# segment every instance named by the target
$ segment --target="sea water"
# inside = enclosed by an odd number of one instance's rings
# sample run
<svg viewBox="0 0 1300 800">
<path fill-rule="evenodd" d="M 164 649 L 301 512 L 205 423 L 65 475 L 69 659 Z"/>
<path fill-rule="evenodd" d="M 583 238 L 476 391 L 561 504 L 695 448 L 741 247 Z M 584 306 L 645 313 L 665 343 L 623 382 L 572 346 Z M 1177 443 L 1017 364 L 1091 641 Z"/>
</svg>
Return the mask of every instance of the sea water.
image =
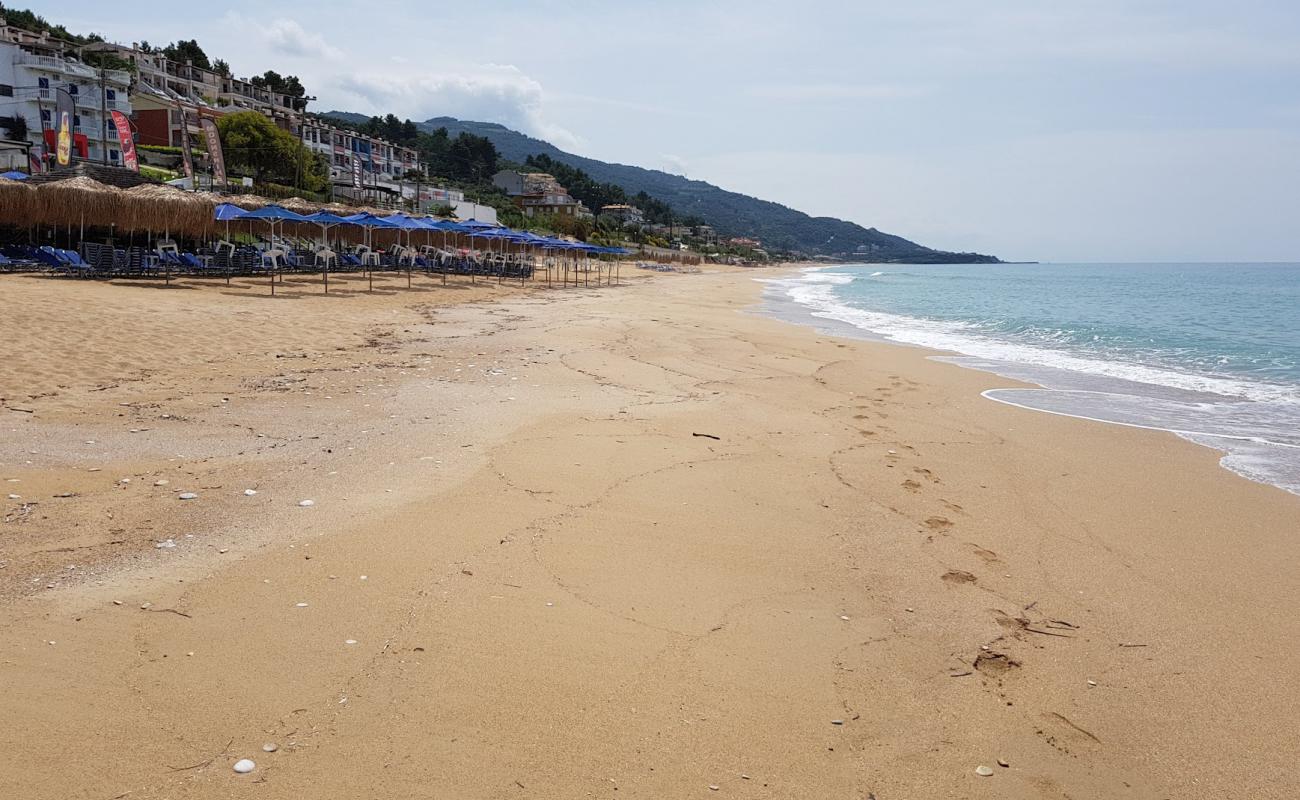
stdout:
<svg viewBox="0 0 1300 800">
<path fill-rule="evenodd" d="M 768 307 L 784 317 L 815 321 L 824 328 L 950 352 L 938 359 L 1036 384 L 1039 388 L 988 390 L 989 399 L 1047 412 L 1168 431 L 1224 452 L 1222 465 L 1246 477 L 1300 494 L 1300 264 L 1164 264 L 843 265 L 807 270 L 797 276 L 768 282 Z"/>
</svg>

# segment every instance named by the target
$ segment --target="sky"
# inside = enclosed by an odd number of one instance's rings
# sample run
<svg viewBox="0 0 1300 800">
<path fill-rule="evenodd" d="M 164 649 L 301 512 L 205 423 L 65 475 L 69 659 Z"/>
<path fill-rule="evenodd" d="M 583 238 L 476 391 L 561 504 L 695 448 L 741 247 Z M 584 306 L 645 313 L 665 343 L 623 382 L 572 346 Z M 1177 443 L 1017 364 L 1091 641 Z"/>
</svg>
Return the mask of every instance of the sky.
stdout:
<svg viewBox="0 0 1300 800">
<path fill-rule="evenodd" d="M 1300 0 L 1076 0 L 744 1 L 479 0 L 455 4 L 387 0 L 353 3 L 330 0 L 190 4 L 182 17 L 158 12 L 155 0 L 67 0 L 32 7 L 50 20 L 125 43 L 196 38 L 211 58 L 224 58 L 240 77 L 269 70 L 298 75 L 316 100 L 310 107 L 424 119 L 442 115 L 502 123 L 582 155 L 682 174 L 819 215 L 836 216 L 943 249 L 991 253 L 1012 261 L 1300 261 Z"/>
</svg>

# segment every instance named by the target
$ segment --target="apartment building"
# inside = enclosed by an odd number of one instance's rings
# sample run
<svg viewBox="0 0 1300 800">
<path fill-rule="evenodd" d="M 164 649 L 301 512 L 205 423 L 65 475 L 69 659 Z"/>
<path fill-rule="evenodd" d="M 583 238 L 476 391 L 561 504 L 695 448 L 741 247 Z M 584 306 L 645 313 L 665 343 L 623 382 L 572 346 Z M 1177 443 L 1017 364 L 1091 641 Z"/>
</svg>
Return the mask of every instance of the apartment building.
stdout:
<svg viewBox="0 0 1300 800">
<path fill-rule="evenodd" d="M 550 215 L 567 215 L 583 218 L 591 218 L 592 214 L 581 202 L 571 196 L 566 188 L 559 184 L 555 177 L 546 173 L 526 173 L 510 170 L 501 170 L 493 176 L 493 185 L 505 192 L 527 217 Z"/>
<path fill-rule="evenodd" d="M 300 137 L 306 148 L 321 155 L 329 165 L 330 175 L 336 194 L 359 199 L 377 194 L 391 195 L 393 199 L 413 198 L 417 181 L 408 176 L 415 172 L 423 176 L 425 170 L 416 150 L 379 138 L 336 126 L 318 117 L 305 117 L 300 126 Z"/>
<path fill-rule="evenodd" d="M 74 100 L 73 136 L 72 147 L 75 158 L 111 164 L 122 164 L 118 133 L 111 116 L 111 111 L 132 112 L 129 96 L 130 74 L 120 70 L 102 70 L 84 63 L 75 44 L 11 26 L 0 17 L 0 138 L 30 143 L 37 158 L 56 151 L 55 106 L 58 89 L 66 90 Z"/>
<path fill-rule="evenodd" d="M 278 127 L 297 135 L 303 121 L 306 100 L 255 85 L 250 81 L 195 66 L 192 62 L 177 62 L 156 51 L 144 52 L 135 42 L 129 46 L 104 42 L 86 45 L 87 51 L 105 51 L 133 64 L 136 69 L 132 88 L 139 145 L 182 146 L 182 131 L 196 144 L 200 132 L 199 121 L 202 117 L 214 118 L 238 111 L 257 111 L 269 117 Z"/>
</svg>

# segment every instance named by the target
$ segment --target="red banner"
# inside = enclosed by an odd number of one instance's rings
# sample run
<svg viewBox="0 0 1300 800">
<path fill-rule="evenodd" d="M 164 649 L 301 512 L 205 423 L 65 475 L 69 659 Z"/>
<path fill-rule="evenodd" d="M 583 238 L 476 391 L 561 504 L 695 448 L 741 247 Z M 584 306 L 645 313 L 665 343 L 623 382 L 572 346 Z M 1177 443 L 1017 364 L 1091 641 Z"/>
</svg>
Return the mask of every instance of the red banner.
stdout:
<svg viewBox="0 0 1300 800">
<path fill-rule="evenodd" d="M 212 168 L 213 182 L 215 186 L 225 187 L 227 180 L 221 143 L 216 123 L 210 118 L 205 117 L 200 119 L 200 125 L 205 137 Z"/>
<path fill-rule="evenodd" d="M 125 167 L 134 171 L 139 171 L 138 159 L 136 154 L 134 140 L 128 118 L 121 111 L 112 111 L 110 116 L 117 131 L 122 157 L 122 162 Z"/>
</svg>

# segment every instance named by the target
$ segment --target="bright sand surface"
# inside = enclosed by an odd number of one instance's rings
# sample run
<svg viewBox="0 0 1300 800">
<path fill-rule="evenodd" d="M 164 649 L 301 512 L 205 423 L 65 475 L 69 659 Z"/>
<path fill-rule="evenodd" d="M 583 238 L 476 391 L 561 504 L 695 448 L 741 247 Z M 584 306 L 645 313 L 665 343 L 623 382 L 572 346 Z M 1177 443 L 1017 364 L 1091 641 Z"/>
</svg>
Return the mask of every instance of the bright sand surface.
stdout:
<svg viewBox="0 0 1300 800">
<path fill-rule="evenodd" d="M 606 289 L 533 290 L 388 277 L 371 296 L 359 279 L 333 281 L 331 296 L 290 281 L 273 300 L 261 286 L 105 284 L 0 276 L 0 509 L 0 798 L 869 798 L 1294 798 L 1300 796 L 1300 569 L 1300 499 L 1220 470 L 1214 453 L 1165 434 L 1039 414 L 981 399 L 980 391 L 1011 381 L 927 360 L 925 351 L 838 338 L 755 314 L 759 271 L 645 277 Z M 257 762 L 248 776 L 231 771 L 240 757 Z"/>
</svg>

